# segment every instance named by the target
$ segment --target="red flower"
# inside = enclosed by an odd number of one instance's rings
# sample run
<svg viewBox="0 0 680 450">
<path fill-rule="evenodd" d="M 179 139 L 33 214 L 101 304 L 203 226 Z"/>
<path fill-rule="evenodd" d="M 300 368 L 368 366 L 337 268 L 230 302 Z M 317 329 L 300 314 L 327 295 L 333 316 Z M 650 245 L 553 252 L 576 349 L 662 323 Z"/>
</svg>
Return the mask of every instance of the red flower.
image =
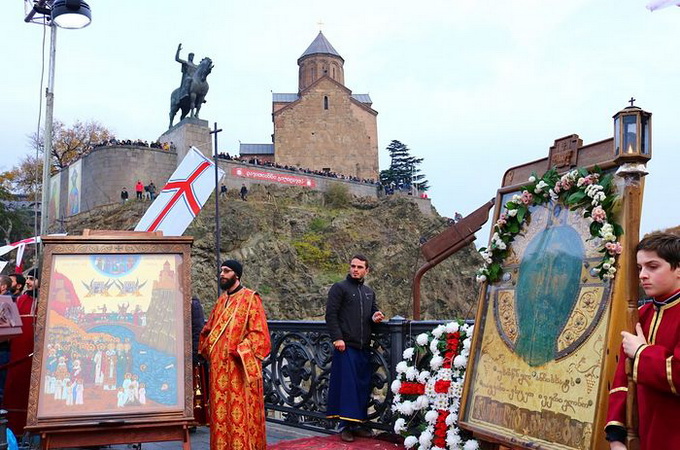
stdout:
<svg viewBox="0 0 680 450">
<path fill-rule="evenodd" d="M 451 381 L 441 380 L 439 380 L 435 382 L 435 384 L 434 389 L 436 393 L 447 393 L 451 384 Z"/>
<path fill-rule="evenodd" d="M 424 394 L 425 390 L 425 386 L 423 384 L 412 382 L 403 382 L 400 387 L 399 393 L 405 395 L 420 395 Z"/>
</svg>

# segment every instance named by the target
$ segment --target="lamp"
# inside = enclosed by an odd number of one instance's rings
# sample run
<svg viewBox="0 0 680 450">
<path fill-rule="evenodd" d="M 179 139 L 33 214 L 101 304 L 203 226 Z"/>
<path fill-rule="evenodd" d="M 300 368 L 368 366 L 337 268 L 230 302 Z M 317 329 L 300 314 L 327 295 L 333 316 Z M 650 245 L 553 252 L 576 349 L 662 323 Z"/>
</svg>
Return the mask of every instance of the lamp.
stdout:
<svg viewBox="0 0 680 450">
<path fill-rule="evenodd" d="M 48 230 L 48 206 L 50 195 L 50 175 L 52 144 L 52 134 L 54 99 L 54 77 L 56 53 L 56 27 L 71 29 L 83 28 L 91 23 L 91 11 L 88 4 L 80 0 L 24 0 L 26 15 L 24 21 L 45 25 L 48 20 L 51 33 L 49 59 L 48 82 L 46 93 L 45 124 L 43 158 L 43 169 L 42 190 L 40 234 L 46 234 Z"/>
<path fill-rule="evenodd" d="M 51 13 L 51 18 L 54 23 L 61 28 L 72 29 L 77 29 L 87 27 L 91 22 L 91 11 L 89 6 L 86 2 L 79 0 L 57 0 L 53 2 Z"/>
<path fill-rule="evenodd" d="M 634 105 L 635 98 L 632 98 L 628 101 L 632 104 L 614 115 L 614 138 L 615 160 L 618 165 L 626 163 L 646 163 L 651 157 L 651 114 Z"/>
</svg>

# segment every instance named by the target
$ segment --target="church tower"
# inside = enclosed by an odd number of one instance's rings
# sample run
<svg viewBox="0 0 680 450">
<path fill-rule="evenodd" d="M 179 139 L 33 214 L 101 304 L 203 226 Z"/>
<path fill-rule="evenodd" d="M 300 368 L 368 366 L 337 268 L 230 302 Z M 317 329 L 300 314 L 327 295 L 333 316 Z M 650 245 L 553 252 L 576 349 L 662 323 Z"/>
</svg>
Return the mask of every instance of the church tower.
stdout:
<svg viewBox="0 0 680 450">
<path fill-rule="evenodd" d="M 316 38 L 298 60 L 299 72 L 299 82 L 298 93 L 303 91 L 314 82 L 323 76 L 327 76 L 336 81 L 340 84 L 344 86 L 344 60 L 328 41 L 320 30 Z"/>
</svg>

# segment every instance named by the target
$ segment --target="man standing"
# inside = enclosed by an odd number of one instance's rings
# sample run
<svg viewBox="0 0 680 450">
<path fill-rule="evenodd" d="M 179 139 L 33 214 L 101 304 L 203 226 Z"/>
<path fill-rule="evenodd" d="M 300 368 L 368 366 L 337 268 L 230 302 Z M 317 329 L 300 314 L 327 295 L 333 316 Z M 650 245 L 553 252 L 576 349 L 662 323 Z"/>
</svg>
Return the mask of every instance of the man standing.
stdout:
<svg viewBox="0 0 680 450">
<path fill-rule="evenodd" d="M 22 334 L 13 338 L 10 350 L 10 366 L 7 373 L 6 386 L 12 386 L 4 393 L 3 408 L 7 410 L 8 427 L 18 435 L 22 435 L 26 422 L 30 382 L 32 357 L 34 346 L 34 327 L 38 295 L 39 281 L 39 270 L 35 268 L 26 272 L 26 292 L 17 298 L 17 304 L 22 322 Z"/>
<path fill-rule="evenodd" d="M 370 383 L 372 372 L 370 361 L 370 342 L 373 323 L 380 323 L 384 318 L 384 314 L 378 309 L 374 291 L 363 283 L 369 271 L 368 260 L 364 255 L 358 254 L 351 258 L 349 273 L 345 280 L 334 284 L 328 294 L 325 319 L 334 348 L 327 405 L 327 417 L 340 419 L 342 441 L 352 442 L 355 436 L 370 437 L 373 433 L 368 429 L 359 426 L 367 419 L 367 409 L 371 388 Z"/>
<path fill-rule="evenodd" d="M 122 204 L 123 203 L 127 202 L 129 198 L 129 194 L 126 188 L 127 187 L 123 187 L 120 195 L 121 199 Z"/>
<path fill-rule="evenodd" d="M 243 201 L 247 201 L 247 198 L 248 190 L 245 184 L 242 184 L 242 186 L 240 190 L 240 196 Z"/>
<path fill-rule="evenodd" d="M 267 322 L 261 298 L 255 291 L 245 288 L 240 281 L 243 270 L 242 266 L 237 260 L 226 260 L 221 266 L 220 287 L 223 291 L 201 333 L 199 341 L 199 352 L 207 358 L 210 364 L 209 388 L 211 425 L 210 430 L 210 450 L 246 449 L 257 450 L 266 448 L 264 393 L 262 373 L 262 360 L 270 353 L 271 345 Z"/>
<path fill-rule="evenodd" d="M 144 186 L 140 179 L 138 180 L 135 186 L 136 197 L 138 201 L 143 199 Z"/>
</svg>

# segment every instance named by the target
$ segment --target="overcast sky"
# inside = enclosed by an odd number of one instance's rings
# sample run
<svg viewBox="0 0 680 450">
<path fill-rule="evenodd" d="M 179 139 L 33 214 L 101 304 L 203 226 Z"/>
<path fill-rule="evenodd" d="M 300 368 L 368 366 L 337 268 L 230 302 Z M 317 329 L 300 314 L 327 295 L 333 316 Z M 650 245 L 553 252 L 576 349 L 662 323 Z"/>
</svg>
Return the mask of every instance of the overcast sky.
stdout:
<svg viewBox="0 0 680 450">
<path fill-rule="evenodd" d="M 441 215 L 468 214 L 495 195 L 505 169 L 546 156 L 555 139 L 577 132 L 586 144 L 613 136 L 612 116 L 634 95 L 637 105 L 653 113 L 653 154 L 645 187 L 642 232 L 680 224 L 677 172 L 680 167 L 679 95 L 680 63 L 677 47 L 680 37 L 680 7 L 648 12 L 644 0 L 536 0 L 512 1 L 471 0 L 385 1 L 259 0 L 251 2 L 91 0 L 93 22 L 87 29 L 58 31 L 54 117 L 70 125 L 76 120 L 97 120 L 112 130 L 118 138 L 156 140 L 168 127 L 169 95 L 180 83 L 180 65 L 173 60 L 178 43 L 184 44 L 181 56 L 212 57 L 215 67 L 209 79 L 210 91 L 200 117 L 225 129 L 219 136 L 219 151 L 236 153 L 239 142 L 269 143 L 272 131 L 271 92 L 297 92 L 297 59 L 321 30 L 345 61 L 345 85 L 356 94 L 369 93 L 377 110 L 381 170 L 389 165 L 385 147 L 395 139 L 408 145 L 414 155 L 425 158 L 421 168 L 430 181 L 432 202 Z M 44 37 L 46 55 L 50 33 L 37 24 L 26 24 L 21 0 L 7 0 L 0 7 L 0 22 L 4 59 L 0 85 L 3 106 L 0 116 L 1 171 L 12 168 L 23 154 L 31 152 L 27 137 L 38 127 Z"/>
</svg>

